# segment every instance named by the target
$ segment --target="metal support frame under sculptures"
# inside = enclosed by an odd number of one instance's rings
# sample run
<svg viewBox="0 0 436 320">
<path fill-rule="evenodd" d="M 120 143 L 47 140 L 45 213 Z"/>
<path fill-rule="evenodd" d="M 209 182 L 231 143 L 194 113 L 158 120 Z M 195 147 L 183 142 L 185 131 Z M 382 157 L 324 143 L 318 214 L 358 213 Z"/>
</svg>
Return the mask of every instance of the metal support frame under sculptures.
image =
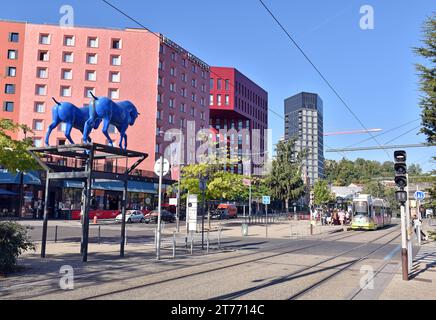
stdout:
<svg viewBox="0 0 436 320">
<path fill-rule="evenodd" d="M 54 97 L 52 98 L 56 105 L 52 109 L 52 122 L 48 128 L 45 139 L 45 145 L 49 147 L 49 140 L 51 133 L 58 125 L 62 123 L 66 123 L 65 136 L 71 144 L 75 144 L 71 137 L 72 128 L 79 130 L 83 134 L 84 132 L 85 124 L 89 117 L 90 110 L 90 106 L 85 106 L 82 108 L 77 108 L 74 104 L 67 102 L 60 103 Z M 94 122 L 94 129 L 98 129 L 99 126 L 102 120 L 99 120 Z M 87 142 L 92 142 L 88 135 Z"/>
<path fill-rule="evenodd" d="M 126 131 L 129 126 L 133 126 L 137 118 L 140 114 L 134 104 L 129 101 L 123 101 L 116 103 L 110 99 L 105 97 L 96 97 L 91 91 L 90 93 L 94 100 L 89 111 L 89 117 L 85 124 L 83 138 L 83 142 L 86 143 L 93 127 L 95 128 L 97 122 L 103 121 L 103 127 L 102 131 L 108 140 L 110 146 L 113 146 L 113 142 L 108 132 L 110 123 L 116 127 L 120 134 L 119 148 L 126 150 L 127 148 L 127 138 Z"/>
<path fill-rule="evenodd" d="M 82 225 L 81 252 L 83 261 L 86 262 L 88 258 L 89 214 L 92 184 L 93 180 L 98 179 L 121 181 L 124 183 L 122 207 L 122 219 L 120 245 L 120 256 L 124 257 L 126 211 L 127 199 L 127 185 L 129 180 L 135 180 L 137 177 L 131 175 L 132 171 L 140 165 L 148 156 L 148 154 L 129 150 L 121 150 L 117 148 L 100 144 L 92 143 L 84 144 L 60 145 L 52 147 L 32 148 L 28 150 L 31 155 L 41 166 L 46 172 L 46 182 L 44 208 L 44 216 L 42 233 L 41 256 L 44 258 L 46 254 L 47 230 L 48 226 L 48 201 L 50 180 L 76 180 L 84 182 L 84 186 L 82 196 Z M 137 158 L 137 161 L 132 165 L 126 168 L 122 174 L 104 171 L 97 171 L 95 167 L 96 163 L 100 160 L 104 161 L 119 158 L 126 158 L 126 164 L 128 159 Z M 83 160 L 86 164 L 84 170 L 67 166 L 61 167 L 53 165 L 51 158 L 58 157 L 76 160 Z"/>
</svg>

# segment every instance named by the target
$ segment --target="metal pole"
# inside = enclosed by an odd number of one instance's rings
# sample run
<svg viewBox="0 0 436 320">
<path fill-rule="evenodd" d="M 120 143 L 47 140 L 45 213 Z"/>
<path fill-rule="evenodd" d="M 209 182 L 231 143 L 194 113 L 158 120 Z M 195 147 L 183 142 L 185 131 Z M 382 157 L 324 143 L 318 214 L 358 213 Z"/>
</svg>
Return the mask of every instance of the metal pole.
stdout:
<svg viewBox="0 0 436 320">
<path fill-rule="evenodd" d="M 158 215 L 157 236 L 157 245 L 156 256 L 156 260 L 160 260 L 160 247 L 161 227 L 161 206 L 162 198 L 161 200 L 162 186 L 162 177 L 163 173 L 164 161 L 162 154 L 160 157 L 160 163 L 159 182 L 159 186 L 158 193 L 159 191 L 158 198 Z"/>
<path fill-rule="evenodd" d="M 209 229 L 207 232 L 207 243 L 206 241 L 207 245 L 207 254 L 209 254 Z"/>
<path fill-rule="evenodd" d="M 266 226 L 265 224 L 266 228 L 266 238 L 268 238 L 268 204 L 265 205 L 266 215 Z"/>
<path fill-rule="evenodd" d="M 57 237 L 58 233 L 58 227 L 56 224 L 55 229 L 55 238 L 54 242 L 57 243 L 57 241 L 58 235 Z"/>
<path fill-rule="evenodd" d="M 186 210 L 185 225 L 186 229 L 185 240 L 185 248 L 187 248 L 188 244 L 188 232 L 189 226 L 188 219 L 189 217 L 188 212 L 189 214 L 188 208 L 189 194 L 189 190 L 187 196 Z"/>
<path fill-rule="evenodd" d="M 47 231 L 48 225 L 48 203 L 49 183 L 49 173 L 47 170 L 46 175 L 46 185 L 45 192 L 44 213 L 43 224 L 42 233 L 41 254 L 41 258 L 45 258 L 46 252 Z"/>
<path fill-rule="evenodd" d="M 173 258 L 177 257 L 176 256 L 176 233 L 174 230 L 173 235 Z"/>
<path fill-rule="evenodd" d="M 101 226 L 98 226 L 98 244 L 101 244 Z"/>
<path fill-rule="evenodd" d="M 180 177 L 181 173 L 180 166 L 180 162 L 179 165 L 179 171 L 178 184 L 177 197 L 176 214 L 176 228 L 178 234 L 180 230 L 180 187 L 181 179 Z"/>
<path fill-rule="evenodd" d="M 413 255 L 412 248 L 412 243 L 411 239 L 412 229 L 410 218 L 410 203 L 407 199 L 405 208 L 406 210 L 406 216 L 407 236 L 407 243 L 408 263 L 408 270 L 409 274 L 411 272 L 412 264 L 412 259 Z M 409 178 L 408 174 L 406 174 L 407 182 L 406 188 L 407 198 L 408 200 L 409 198 Z"/>
<path fill-rule="evenodd" d="M 421 233 L 421 219 L 420 204 L 420 200 L 418 200 L 416 201 L 417 219 L 418 221 L 416 225 L 416 229 L 418 242 L 418 245 L 421 246 L 421 240 L 422 242 Z M 417 183 L 416 187 L 416 191 L 419 191 L 419 186 Z"/>
<path fill-rule="evenodd" d="M 191 231 L 191 245 L 190 250 L 191 256 L 193 253 L 193 241 L 194 233 L 195 232 Z"/>
<path fill-rule="evenodd" d="M 94 154 L 94 147 L 92 147 L 90 151 L 90 155 L 87 164 L 87 175 L 88 175 L 87 179 L 86 188 L 85 205 L 83 225 L 83 252 L 82 261 L 87 262 L 88 253 L 89 231 L 89 211 L 91 192 L 92 184 L 92 180 L 91 182 L 93 168 Z"/>
<path fill-rule="evenodd" d="M 24 174 L 21 170 L 20 173 L 20 182 L 19 199 L 19 204 L 18 217 L 20 218 L 24 218 L 22 217 L 24 202 Z"/>
<path fill-rule="evenodd" d="M 122 207 L 121 209 L 122 211 L 121 234 L 120 245 L 120 257 L 124 257 L 125 252 L 125 248 L 124 248 L 127 242 L 126 231 L 126 214 L 127 194 L 127 188 L 128 184 L 127 177 L 126 175 L 124 178 L 124 186 L 123 190 Z"/>
<path fill-rule="evenodd" d="M 205 212 L 205 190 L 203 190 L 203 195 L 202 212 L 202 250 L 204 250 L 204 228 Z"/>
<path fill-rule="evenodd" d="M 409 274 L 408 265 L 408 254 L 407 241 L 408 243 L 407 236 L 406 217 L 405 206 L 401 204 L 401 230 L 402 248 L 401 252 L 402 262 L 402 277 L 404 281 L 408 281 L 409 279 L 408 272 Z"/>
<path fill-rule="evenodd" d="M 252 189 L 251 172 L 251 165 L 250 167 L 250 177 L 249 194 L 249 215 L 251 218 L 252 212 L 252 207 L 251 209 L 252 203 Z"/>
</svg>

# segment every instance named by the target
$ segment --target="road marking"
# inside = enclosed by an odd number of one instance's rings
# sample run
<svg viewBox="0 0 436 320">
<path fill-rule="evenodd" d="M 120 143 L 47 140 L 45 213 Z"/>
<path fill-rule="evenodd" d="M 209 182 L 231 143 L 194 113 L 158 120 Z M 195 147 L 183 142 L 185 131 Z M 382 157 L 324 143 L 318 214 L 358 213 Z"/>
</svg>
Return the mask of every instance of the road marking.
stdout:
<svg viewBox="0 0 436 320">
<path fill-rule="evenodd" d="M 401 245 L 399 245 L 392 251 L 386 256 L 384 257 L 384 261 L 391 260 L 401 249 Z"/>
</svg>

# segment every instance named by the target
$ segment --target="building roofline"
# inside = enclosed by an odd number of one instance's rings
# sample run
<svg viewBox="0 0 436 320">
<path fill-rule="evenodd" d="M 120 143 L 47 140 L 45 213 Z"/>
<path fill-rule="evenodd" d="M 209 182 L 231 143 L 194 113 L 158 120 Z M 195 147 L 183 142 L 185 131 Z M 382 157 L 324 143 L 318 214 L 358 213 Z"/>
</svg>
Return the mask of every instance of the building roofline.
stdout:
<svg viewBox="0 0 436 320">
<path fill-rule="evenodd" d="M 295 97 L 296 96 L 304 94 L 309 94 L 318 96 L 318 98 L 320 98 L 322 100 L 319 94 L 318 93 L 303 91 L 286 98 L 285 99 L 286 102 L 288 100 Z"/>
<path fill-rule="evenodd" d="M 244 77 L 250 82 L 256 86 L 260 89 L 267 95 L 268 95 L 268 91 L 267 91 L 253 80 L 243 73 L 238 69 L 235 67 L 217 66 L 211 66 L 211 68 L 215 68 L 230 69 L 234 70 L 235 74 L 237 73 L 242 76 Z"/>
</svg>

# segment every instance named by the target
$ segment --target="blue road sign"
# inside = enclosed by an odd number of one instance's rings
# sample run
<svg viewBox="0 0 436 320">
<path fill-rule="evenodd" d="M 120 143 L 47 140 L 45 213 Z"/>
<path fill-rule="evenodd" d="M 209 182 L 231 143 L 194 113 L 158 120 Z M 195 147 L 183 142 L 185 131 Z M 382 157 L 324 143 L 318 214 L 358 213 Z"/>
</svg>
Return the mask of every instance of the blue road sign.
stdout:
<svg viewBox="0 0 436 320">
<path fill-rule="evenodd" d="M 424 200 L 425 198 L 425 192 L 421 191 L 416 191 L 414 195 L 415 200 L 420 201 Z"/>
<path fill-rule="evenodd" d="M 263 204 L 267 205 L 270 204 L 270 196 L 263 196 L 262 199 Z"/>
</svg>

